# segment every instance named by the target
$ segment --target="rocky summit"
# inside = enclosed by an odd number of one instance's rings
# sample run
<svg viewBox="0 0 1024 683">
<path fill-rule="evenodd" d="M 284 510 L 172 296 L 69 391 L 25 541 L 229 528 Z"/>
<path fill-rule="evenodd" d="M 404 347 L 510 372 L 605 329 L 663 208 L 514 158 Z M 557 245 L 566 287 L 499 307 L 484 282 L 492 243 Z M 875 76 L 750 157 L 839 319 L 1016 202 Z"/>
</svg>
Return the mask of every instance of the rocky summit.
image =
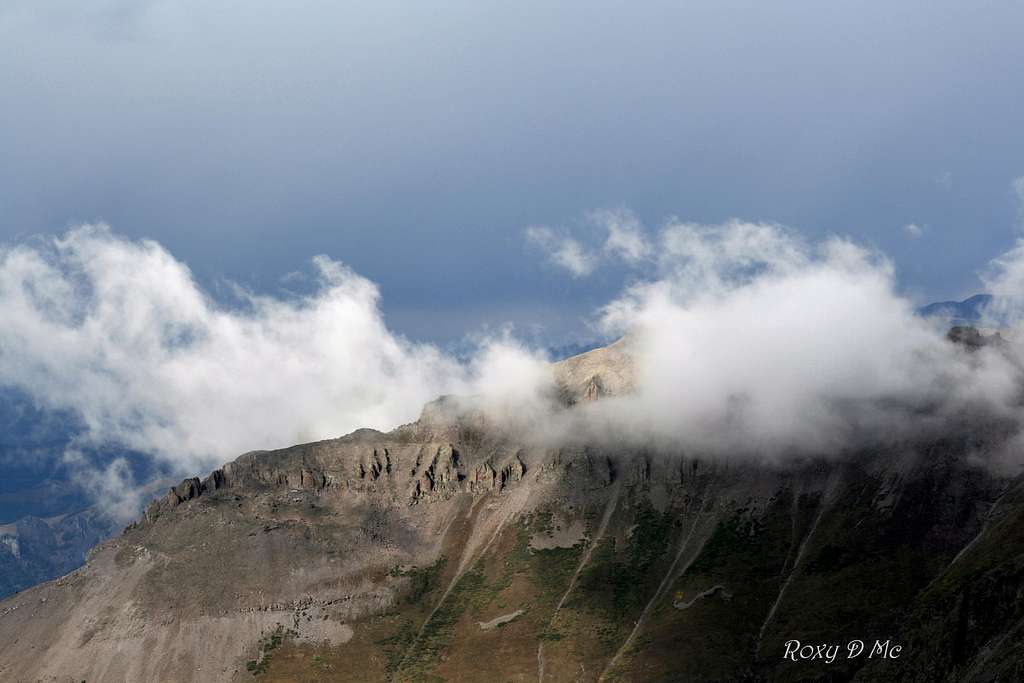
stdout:
<svg viewBox="0 0 1024 683">
<path fill-rule="evenodd" d="M 428 406 L 420 420 L 387 433 L 364 429 L 334 440 L 245 454 L 206 477 L 187 479 L 153 502 L 121 535 L 94 548 L 84 568 L 0 601 L 0 681 L 599 681 L 1024 680 L 1024 483 L 984 468 L 972 455 L 997 431 L 951 427 L 944 435 L 846 454 L 779 462 L 567 444 L 556 447 L 531 446 L 440 400 Z M 565 360 L 555 368 L 567 403 L 601 399 L 631 387 L 629 362 L 621 346 Z"/>
</svg>

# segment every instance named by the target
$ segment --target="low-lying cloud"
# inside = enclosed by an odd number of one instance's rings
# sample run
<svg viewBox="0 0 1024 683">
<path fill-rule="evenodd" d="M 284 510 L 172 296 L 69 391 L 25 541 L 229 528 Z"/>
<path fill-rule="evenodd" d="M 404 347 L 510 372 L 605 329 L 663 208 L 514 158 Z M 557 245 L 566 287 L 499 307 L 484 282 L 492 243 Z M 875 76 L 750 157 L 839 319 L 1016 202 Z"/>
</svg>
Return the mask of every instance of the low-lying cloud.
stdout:
<svg viewBox="0 0 1024 683">
<path fill-rule="evenodd" d="M 838 237 L 812 242 L 780 225 L 732 220 L 714 226 L 670 220 L 657 230 L 646 230 L 629 212 L 590 213 L 591 241 L 578 245 L 584 252 L 603 256 L 594 266 L 615 255 L 625 225 L 629 234 L 626 262 L 634 267 L 631 284 L 596 314 L 597 322 L 610 337 L 626 336 L 635 362 L 635 392 L 584 406 L 550 420 L 545 435 L 551 439 L 579 438 L 679 448 L 706 454 L 725 453 L 780 459 L 793 455 L 835 455 L 872 444 L 938 433 L 969 421 L 985 430 L 996 424 L 1024 424 L 1022 357 L 1016 344 L 1003 342 L 972 349 L 947 339 L 948 323 L 919 317 L 912 303 L 898 292 L 893 264 L 882 254 Z M 994 296 L 986 321 L 1014 340 L 1013 328 L 1024 316 L 1024 245 L 1023 241 L 991 263 L 979 276 Z"/>
<path fill-rule="evenodd" d="M 778 225 L 737 221 L 712 226 L 671 221 L 653 237 L 647 269 L 656 275 L 635 283 L 602 310 L 600 320 L 610 334 L 630 334 L 638 366 L 636 394 L 592 408 L 594 424 L 603 424 L 607 434 L 668 440 L 701 451 L 756 454 L 780 457 L 788 453 L 835 453 L 872 439 L 901 438 L 976 409 L 994 416 L 1020 416 L 1021 369 L 1012 345 L 969 350 L 948 340 L 945 325 L 918 317 L 911 302 L 897 293 L 893 266 L 884 256 L 837 237 L 813 244 Z M 1007 265 L 1024 263 L 1024 248 L 1005 257 Z"/>
<path fill-rule="evenodd" d="M 337 436 L 363 426 L 385 429 L 416 419 L 424 403 L 446 393 L 487 395 L 510 375 L 527 378 L 533 390 L 534 377 L 522 369 L 543 364 L 507 338 L 482 342 L 476 358 L 463 364 L 431 345 L 407 340 L 388 331 L 379 309 L 377 287 L 342 264 L 322 256 L 313 259 L 317 283 L 309 295 L 284 298 L 256 295 L 237 289 L 238 306 L 220 306 L 198 287 L 188 268 L 155 242 L 125 240 L 103 226 L 84 226 L 50 241 L 11 247 L 0 253 L 0 302 L 5 322 L 0 328 L 0 383 L 20 387 L 48 408 L 75 410 L 86 427 L 81 440 L 93 444 L 112 443 L 154 455 L 181 472 L 201 472 L 245 451 Z M 71 465 L 83 465 L 81 458 L 71 454 Z"/>
<path fill-rule="evenodd" d="M 882 255 L 839 237 L 813 243 L 779 225 L 736 221 L 711 226 L 671 220 L 656 231 L 647 230 L 627 211 L 591 213 L 588 221 L 601 232 L 595 245 L 577 242 L 585 267 L 565 256 L 570 272 L 578 276 L 608 260 L 634 267 L 629 286 L 595 314 L 595 324 L 610 336 L 625 336 L 635 362 L 635 392 L 567 409 L 557 402 L 548 365 L 509 336 L 487 340 L 466 360 L 390 332 L 380 314 L 378 287 L 342 264 L 323 256 L 314 258 L 315 285 L 309 294 L 284 297 L 256 295 L 237 288 L 237 306 L 219 305 L 198 286 L 187 267 L 153 241 L 128 241 L 101 225 L 76 228 L 59 238 L 9 247 L 0 252 L 0 302 L 6 317 L 0 332 L 0 383 L 25 390 L 46 408 L 75 410 L 85 427 L 82 444 L 110 443 L 150 454 L 180 473 L 202 472 L 244 451 L 337 436 L 361 427 L 388 429 L 415 419 L 425 403 L 445 393 L 472 397 L 494 416 L 527 416 L 532 437 L 548 440 L 592 440 L 665 445 L 705 453 L 742 453 L 780 459 L 790 454 L 835 454 L 875 439 L 905 438 L 975 412 L 1021 423 L 1021 363 L 1014 343 L 971 349 L 948 341 L 943 325 L 921 318 L 896 288 L 893 265 Z M 992 262 L 982 279 L 1009 309 L 1024 290 L 1024 245 Z M 120 462 L 97 469 L 71 448 L 66 459 L 89 489 L 107 495 L 131 475 Z M 562 250 L 553 231 L 527 233 L 530 240 Z M 115 513 L 128 518 L 138 501 L 127 497 L 114 501 Z"/>
</svg>

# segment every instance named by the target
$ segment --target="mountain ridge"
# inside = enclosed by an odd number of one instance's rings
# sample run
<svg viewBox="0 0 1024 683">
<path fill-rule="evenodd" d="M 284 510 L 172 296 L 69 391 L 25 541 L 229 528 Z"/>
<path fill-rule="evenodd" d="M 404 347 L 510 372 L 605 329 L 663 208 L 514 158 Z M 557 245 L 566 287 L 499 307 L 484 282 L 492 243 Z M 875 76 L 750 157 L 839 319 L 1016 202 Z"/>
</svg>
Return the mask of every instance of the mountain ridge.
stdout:
<svg viewBox="0 0 1024 683">
<path fill-rule="evenodd" d="M 993 303 L 994 297 L 988 293 L 977 294 L 960 301 L 944 301 L 931 303 L 919 308 L 917 313 L 925 317 L 935 317 L 944 319 L 953 325 L 972 325 L 981 322 L 984 318 L 986 309 Z"/>
<path fill-rule="evenodd" d="M 158 499 L 122 535 L 97 546 L 81 570 L 0 601 L 0 677 L 12 680 L 391 680 L 668 680 L 912 680 L 1009 679 L 1022 673 L 1020 651 L 1021 607 L 1003 598 L 1024 587 L 1024 546 L 1015 532 L 1024 521 L 1022 478 L 998 475 L 971 457 L 980 444 L 1002 440 L 1000 424 L 975 423 L 920 442 L 899 442 L 842 457 L 826 454 L 780 463 L 572 443 L 549 447 L 522 442 L 448 399 L 426 405 L 420 420 L 386 433 L 364 429 L 336 439 L 244 454 L 204 478 L 187 478 Z M 785 642 L 794 638 L 806 643 L 889 640 L 903 648 L 899 659 L 785 660 Z M 594 377 L 612 377 L 617 353 L 604 351 L 562 365 L 558 371 L 566 403 L 603 399 Z"/>
</svg>

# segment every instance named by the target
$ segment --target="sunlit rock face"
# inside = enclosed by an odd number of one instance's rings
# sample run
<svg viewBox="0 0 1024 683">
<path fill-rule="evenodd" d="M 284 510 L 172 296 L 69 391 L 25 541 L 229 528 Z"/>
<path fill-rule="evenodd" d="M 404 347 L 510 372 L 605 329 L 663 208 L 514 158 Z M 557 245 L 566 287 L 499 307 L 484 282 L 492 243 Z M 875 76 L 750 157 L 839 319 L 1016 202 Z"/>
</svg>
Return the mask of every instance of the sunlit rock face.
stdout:
<svg viewBox="0 0 1024 683">
<path fill-rule="evenodd" d="M 609 346 L 596 349 L 564 360 L 554 364 L 556 383 L 564 400 L 570 405 L 581 402 L 594 401 L 607 396 L 620 396 L 628 394 L 635 389 L 635 361 L 630 348 L 631 340 L 624 338 Z"/>
</svg>

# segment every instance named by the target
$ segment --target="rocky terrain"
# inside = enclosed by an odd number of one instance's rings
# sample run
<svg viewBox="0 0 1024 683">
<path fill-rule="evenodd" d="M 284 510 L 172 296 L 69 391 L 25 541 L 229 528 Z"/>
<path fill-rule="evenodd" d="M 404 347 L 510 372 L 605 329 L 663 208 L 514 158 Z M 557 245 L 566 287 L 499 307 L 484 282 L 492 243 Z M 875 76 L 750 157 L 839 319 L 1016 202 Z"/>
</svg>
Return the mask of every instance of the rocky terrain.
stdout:
<svg viewBox="0 0 1024 683">
<path fill-rule="evenodd" d="M 523 443 L 478 415 L 461 413 L 444 400 L 428 405 L 419 421 L 387 433 L 362 429 L 339 439 L 244 455 L 202 479 L 187 479 L 158 499 L 121 536 L 97 546 L 82 569 L 0 601 L 0 681 L 332 681 L 1021 680 L 1024 670 L 1024 488 L 1020 479 L 994 474 L 971 457 L 1001 433 L 999 425 L 951 425 L 943 437 L 888 445 L 841 457 L 806 458 L 775 465 L 741 459 L 596 447 L 585 443 L 546 447 Z M 569 359 L 555 368 L 567 405 L 630 390 L 629 356 L 618 346 Z M 783 657 L 793 639 L 810 646 L 840 644 L 836 659 Z M 853 640 L 889 642 L 886 653 L 847 658 L 846 644 Z"/>
</svg>

